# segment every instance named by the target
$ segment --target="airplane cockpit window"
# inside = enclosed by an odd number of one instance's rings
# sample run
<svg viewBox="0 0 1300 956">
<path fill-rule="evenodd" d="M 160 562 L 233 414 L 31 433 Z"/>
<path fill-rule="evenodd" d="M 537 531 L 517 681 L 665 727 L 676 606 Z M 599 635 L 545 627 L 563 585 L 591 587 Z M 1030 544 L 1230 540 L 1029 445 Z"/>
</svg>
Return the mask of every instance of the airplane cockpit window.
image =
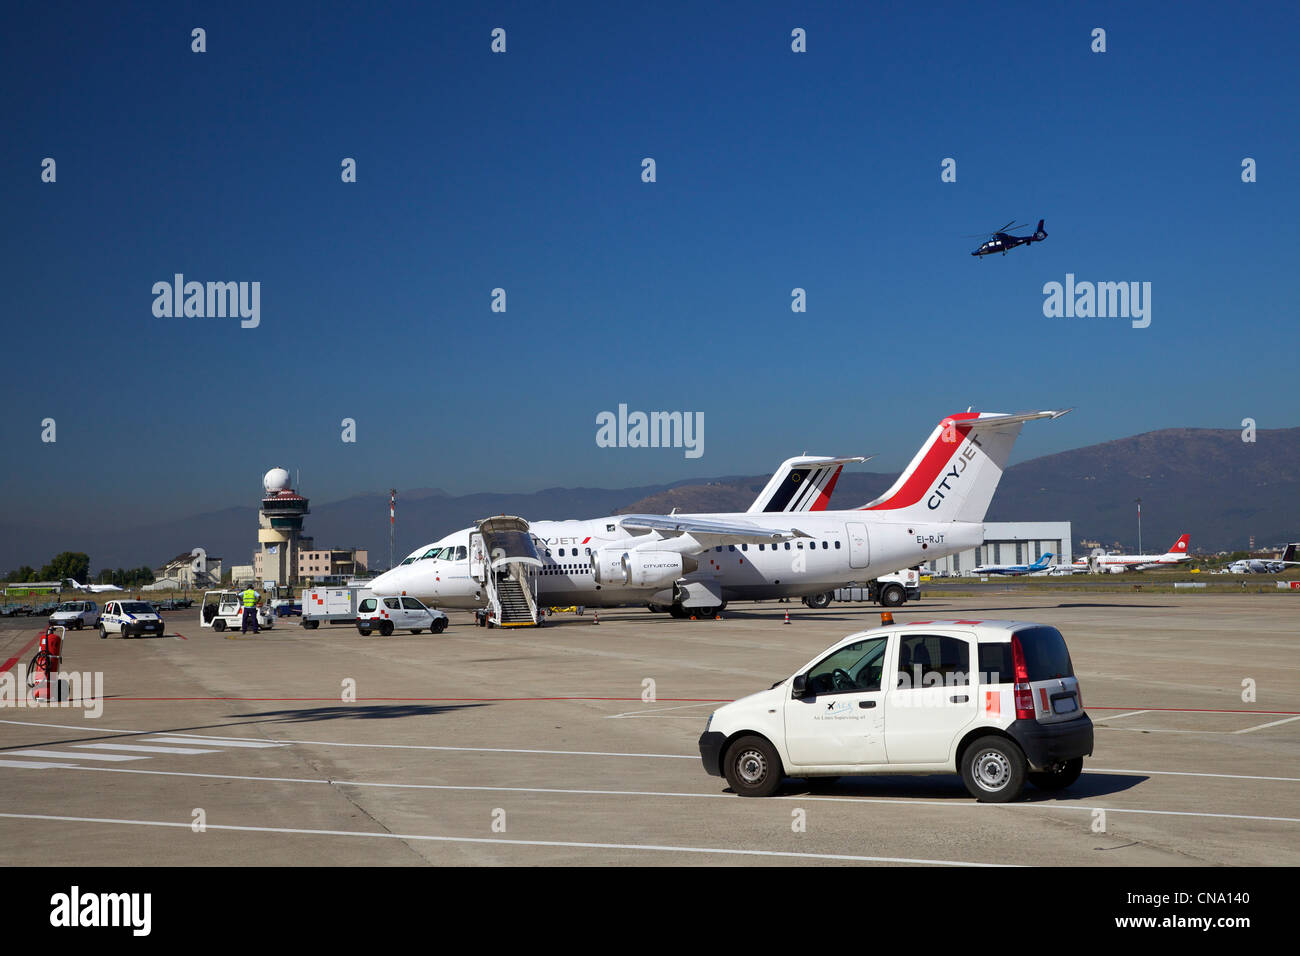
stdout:
<svg viewBox="0 0 1300 956">
<path fill-rule="evenodd" d="M 436 559 L 442 549 L 435 547 L 425 552 L 418 560 Z"/>
</svg>

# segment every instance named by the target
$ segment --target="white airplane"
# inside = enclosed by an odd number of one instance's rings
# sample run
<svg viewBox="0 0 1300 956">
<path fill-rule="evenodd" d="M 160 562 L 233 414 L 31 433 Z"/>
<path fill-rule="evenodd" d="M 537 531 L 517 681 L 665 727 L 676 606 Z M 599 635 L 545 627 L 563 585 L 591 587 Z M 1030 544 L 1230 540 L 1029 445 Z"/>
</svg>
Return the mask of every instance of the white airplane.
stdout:
<svg viewBox="0 0 1300 956">
<path fill-rule="evenodd" d="M 1049 567 L 1049 563 L 1054 554 L 1050 552 L 1043 554 L 1034 564 L 1002 565 L 984 565 L 974 568 L 975 574 L 985 574 L 1017 576 L 1047 571 Z"/>
<path fill-rule="evenodd" d="M 1141 571 L 1153 568 L 1171 566 L 1189 561 L 1189 534 L 1184 534 L 1163 554 L 1132 555 L 1114 554 L 1097 554 L 1075 560 L 1075 567 L 1081 570 L 1094 570 L 1098 573 L 1121 573 L 1127 571 Z"/>
<path fill-rule="evenodd" d="M 796 465 L 777 473 L 751 509 L 743 514 L 617 515 L 587 520 L 529 522 L 511 515 L 489 518 L 423 547 L 370 584 L 377 595 L 408 595 L 441 607 L 476 609 L 487 606 L 498 625 L 536 624 L 540 605 L 599 607 L 644 604 L 663 606 L 677 617 L 720 609 L 728 600 L 810 596 L 972 548 L 983 542 L 983 519 L 1024 422 L 1058 418 L 1069 410 L 1006 414 L 963 412 L 942 420 L 892 487 L 878 498 L 854 510 L 792 511 L 787 505 L 824 504 L 833 473 L 823 473 L 818 492 L 782 502 L 780 494 L 769 494 Z M 815 459 L 825 472 L 853 459 Z"/>
<path fill-rule="evenodd" d="M 1228 571 L 1235 574 L 1258 573 L 1267 573 L 1278 574 L 1284 572 L 1288 566 L 1300 565 L 1300 561 L 1296 560 L 1298 546 L 1295 542 L 1287 545 L 1281 559 L 1245 559 L 1234 562 L 1228 566 Z"/>
<path fill-rule="evenodd" d="M 81 584 L 74 579 L 70 578 L 65 580 L 76 590 L 92 593 L 114 592 L 123 591 L 121 587 L 109 584 L 103 585 L 85 584 Z"/>
</svg>

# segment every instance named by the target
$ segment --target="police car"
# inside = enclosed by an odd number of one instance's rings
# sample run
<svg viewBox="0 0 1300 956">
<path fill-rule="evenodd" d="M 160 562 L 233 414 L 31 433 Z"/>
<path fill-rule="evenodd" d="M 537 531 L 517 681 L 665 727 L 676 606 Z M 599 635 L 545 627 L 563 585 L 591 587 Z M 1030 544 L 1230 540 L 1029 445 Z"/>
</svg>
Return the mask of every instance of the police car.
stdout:
<svg viewBox="0 0 1300 956">
<path fill-rule="evenodd" d="M 778 790 L 785 774 L 818 782 L 846 775 L 960 773 L 968 791 L 980 802 L 1010 802 L 1020 797 L 1026 781 L 1043 790 L 1059 790 L 1074 784 L 1093 749 L 1093 724 L 1084 711 L 1081 691 L 1064 638 L 1056 628 L 1031 622 L 956 620 L 911 621 L 897 626 L 886 612 L 881 627 L 848 636 L 769 689 L 728 704 L 712 714 L 698 744 L 706 772 L 726 779 L 740 796 L 770 796 Z"/>
<path fill-rule="evenodd" d="M 389 636 L 397 629 L 409 630 L 413 634 L 418 634 L 427 629 L 432 633 L 440 633 L 447 627 L 448 617 L 443 611 L 428 608 L 414 597 L 372 597 L 363 598 L 358 607 L 356 627 L 362 636 L 368 636 L 376 629 L 382 636 Z"/>
<path fill-rule="evenodd" d="M 95 601 L 71 601 L 60 604 L 50 617 L 48 623 L 52 626 L 62 626 L 66 628 L 79 630 L 87 626 L 97 626 L 100 622 L 100 611 Z"/>
<path fill-rule="evenodd" d="M 114 600 L 106 604 L 100 619 L 100 638 L 105 639 L 111 634 L 116 634 L 122 637 L 138 637 L 142 635 L 162 635 L 164 631 L 164 622 L 152 604 L 142 601 L 130 601 Z"/>
</svg>

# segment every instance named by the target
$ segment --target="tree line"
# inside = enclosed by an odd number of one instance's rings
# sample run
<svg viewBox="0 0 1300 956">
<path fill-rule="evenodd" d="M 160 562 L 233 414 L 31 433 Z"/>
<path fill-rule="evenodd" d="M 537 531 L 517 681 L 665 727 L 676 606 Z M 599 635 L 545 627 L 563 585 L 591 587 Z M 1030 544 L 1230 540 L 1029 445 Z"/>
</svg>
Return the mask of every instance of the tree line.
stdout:
<svg viewBox="0 0 1300 956">
<path fill-rule="evenodd" d="M 84 583 L 89 581 L 90 571 L 90 558 L 86 553 L 65 551 L 52 558 L 50 562 L 38 569 L 25 565 L 7 572 L 2 580 L 7 584 L 18 584 L 42 581 L 57 581 L 62 583 L 71 578 Z M 155 579 L 152 569 L 147 567 L 132 568 L 102 569 L 93 583 L 116 585 L 127 588 L 153 583 Z"/>
</svg>

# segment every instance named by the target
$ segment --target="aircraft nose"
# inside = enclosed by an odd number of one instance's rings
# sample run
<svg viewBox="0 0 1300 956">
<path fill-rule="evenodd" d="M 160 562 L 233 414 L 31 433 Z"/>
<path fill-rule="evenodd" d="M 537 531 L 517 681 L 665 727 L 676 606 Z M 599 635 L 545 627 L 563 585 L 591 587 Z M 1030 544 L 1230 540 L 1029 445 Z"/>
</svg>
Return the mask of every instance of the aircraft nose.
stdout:
<svg viewBox="0 0 1300 956">
<path fill-rule="evenodd" d="M 392 596 L 396 595 L 400 572 L 396 569 L 391 569 L 372 580 L 370 587 L 378 596 Z"/>
</svg>

